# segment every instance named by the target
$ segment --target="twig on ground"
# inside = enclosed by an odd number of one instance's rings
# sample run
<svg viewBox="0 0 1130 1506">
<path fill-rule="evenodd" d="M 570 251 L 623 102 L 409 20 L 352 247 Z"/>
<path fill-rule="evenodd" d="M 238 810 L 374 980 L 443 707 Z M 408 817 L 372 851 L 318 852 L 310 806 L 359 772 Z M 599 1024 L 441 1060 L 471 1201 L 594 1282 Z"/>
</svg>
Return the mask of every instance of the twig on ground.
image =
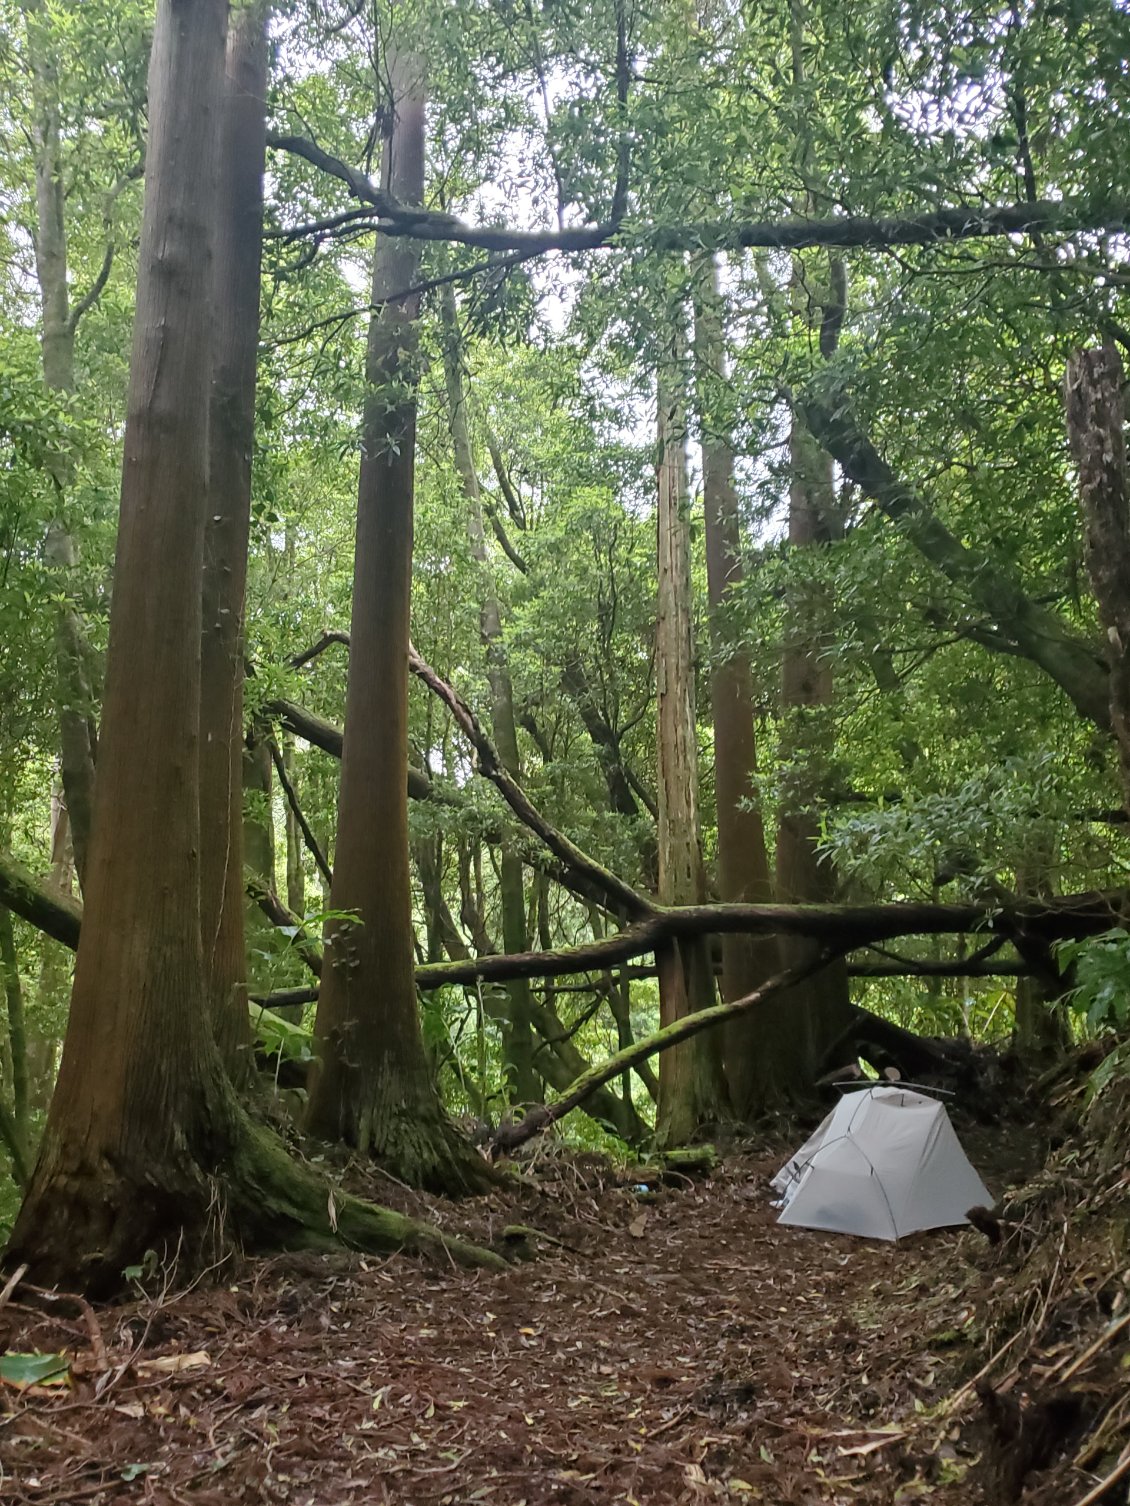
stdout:
<svg viewBox="0 0 1130 1506">
<path fill-rule="evenodd" d="M 0 1292 L 0 1307 L 4 1306 L 8 1301 L 28 1270 L 28 1264 L 24 1263 L 18 1266 L 9 1278 Z"/>
<path fill-rule="evenodd" d="M 1115 1467 L 1077 1502 L 1074 1506 L 1092 1506 L 1105 1496 L 1111 1487 L 1130 1473 L 1130 1444 L 1121 1455 Z"/>
</svg>

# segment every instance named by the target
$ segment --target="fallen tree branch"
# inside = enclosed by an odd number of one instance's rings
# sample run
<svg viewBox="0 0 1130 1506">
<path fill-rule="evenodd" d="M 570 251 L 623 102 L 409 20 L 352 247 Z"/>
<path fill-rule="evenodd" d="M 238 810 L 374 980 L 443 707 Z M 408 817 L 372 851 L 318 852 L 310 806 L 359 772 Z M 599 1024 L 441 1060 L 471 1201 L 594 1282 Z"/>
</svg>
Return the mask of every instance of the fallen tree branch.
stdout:
<svg viewBox="0 0 1130 1506">
<path fill-rule="evenodd" d="M 605 905 L 636 919 L 655 913 L 655 907 L 649 899 L 580 849 L 535 807 L 522 787 L 504 767 L 493 744 L 471 709 L 450 684 L 444 680 L 410 646 L 408 667 L 447 707 L 476 752 L 481 772 L 494 783 L 520 821 L 540 839 L 564 867 L 584 882 L 588 889 L 600 891 Z"/>
<path fill-rule="evenodd" d="M 647 918 L 603 939 L 547 951 L 482 956 L 446 963 L 426 964 L 416 969 L 416 984 L 422 991 L 449 985 L 596 972 L 653 951 L 663 940 L 715 934 L 788 934 L 812 937 L 841 953 L 900 936 L 974 933 L 1013 936 L 1037 934 L 1047 941 L 1093 935 L 1124 923 L 1124 891 L 1082 893 L 1050 901 L 1026 900 L 1006 909 L 974 904 L 895 903 L 866 905 L 761 905 L 726 903 L 652 909 Z M 76 901 L 56 899 L 18 863 L 0 852 L 0 901 L 41 931 L 73 949 L 77 944 L 82 912 Z M 250 878 L 247 890 L 276 924 L 301 929 L 301 923 L 262 882 Z M 314 953 L 318 950 L 308 939 L 305 946 Z"/>
<path fill-rule="evenodd" d="M 647 918 L 603 939 L 546 951 L 484 956 L 456 962 L 429 964 L 416 969 L 417 986 L 424 990 L 451 984 L 504 981 L 517 977 L 554 977 L 583 972 L 596 972 L 654 951 L 664 940 L 715 934 L 787 934 L 812 937 L 845 953 L 878 941 L 913 935 L 987 933 L 1012 939 L 1017 934 L 1035 932 L 1050 940 L 1096 934 L 1121 923 L 1120 896 L 1092 892 L 1048 902 L 1026 901 L 1008 909 L 971 904 L 898 903 L 867 905 L 761 905 L 726 903 L 656 909 Z"/>
<path fill-rule="evenodd" d="M 1093 204 L 1077 200 L 1042 200 L 991 207 L 959 206 L 904 216 L 879 217 L 843 215 L 820 219 L 793 217 L 759 223 L 734 219 L 664 225 L 623 225 L 616 216 L 596 224 L 542 231 L 467 224 L 455 215 L 404 206 L 369 178 L 306 137 L 269 132 L 268 146 L 300 157 L 345 184 L 355 198 L 373 208 L 383 234 L 531 254 L 584 251 L 613 246 L 636 247 L 661 253 L 750 249 L 800 249 L 808 247 L 883 248 L 1031 233 L 1124 232 L 1130 225 L 1130 205 Z"/>
<path fill-rule="evenodd" d="M 292 657 L 290 661 L 291 668 L 297 669 L 302 667 L 317 657 L 329 647 L 336 644 L 348 647 L 351 638 L 347 632 L 339 630 L 328 630 L 323 632 L 319 639 L 306 650 Z"/>
<path fill-rule="evenodd" d="M 846 968 L 849 978 L 873 979 L 884 978 L 1018 978 L 1030 976 L 1032 970 L 1021 961 L 990 962 L 916 963 L 904 962 L 849 963 Z M 290 1005 L 317 1003 L 319 992 L 316 986 L 304 988 L 283 989 L 269 994 L 252 996 L 253 1002 L 274 1010 Z M 603 999 L 607 986 L 596 981 L 557 987 L 557 993 L 599 993 Z M 656 978 L 655 967 L 644 966 L 627 970 L 630 978 L 638 980 Z M 417 969 L 417 987 L 423 992 L 440 985 L 419 976 L 425 969 Z M 466 980 L 462 986 L 473 987 L 473 980 Z M 542 974 L 546 978 L 556 975 Z"/>
<path fill-rule="evenodd" d="M 21 864 L 5 853 L 0 853 L 0 902 L 35 928 L 73 950 L 77 948 L 82 912 L 81 904 L 44 886 Z"/>
<path fill-rule="evenodd" d="M 269 752 L 289 807 L 302 833 L 305 842 L 322 876 L 328 885 L 332 885 L 332 872 L 313 831 L 306 819 L 298 801 L 297 794 L 287 772 L 282 754 L 274 738 L 268 740 Z"/>
<path fill-rule="evenodd" d="M 282 698 L 269 701 L 262 708 L 266 715 L 277 718 L 282 727 L 339 760 L 342 755 L 343 733 L 341 728 L 294 702 Z M 409 766 L 407 783 L 409 797 L 417 800 L 444 799 L 438 794 L 428 774 Z"/>
<path fill-rule="evenodd" d="M 1105 731 L 1110 731 L 1109 675 L 1098 650 L 1054 612 L 1030 598 L 1009 571 L 996 566 L 985 554 L 977 552 L 948 529 L 923 493 L 894 472 L 855 418 L 844 393 L 824 394 L 809 392 L 799 400 L 804 419 L 817 441 L 837 461 L 847 478 L 854 482 L 929 563 L 972 601 L 1007 635 L 1012 651 L 1036 665 L 1066 693 L 1080 715 Z M 982 637 L 986 646 L 1000 648 Z"/>
<path fill-rule="evenodd" d="M 839 948 L 827 948 L 817 955 L 776 974 L 757 990 L 735 1001 L 720 1004 L 688 1015 L 625 1048 L 581 1075 L 563 1096 L 550 1105 L 538 1105 L 517 1125 L 501 1127 L 490 1147 L 492 1160 L 511 1152 L 579 1106 L 592 1092 L 649 1057 L 658 1054 L 708 1028 L 748 1012 L 774 996 L 821 970 L 840 955 Z"/>
</svg>

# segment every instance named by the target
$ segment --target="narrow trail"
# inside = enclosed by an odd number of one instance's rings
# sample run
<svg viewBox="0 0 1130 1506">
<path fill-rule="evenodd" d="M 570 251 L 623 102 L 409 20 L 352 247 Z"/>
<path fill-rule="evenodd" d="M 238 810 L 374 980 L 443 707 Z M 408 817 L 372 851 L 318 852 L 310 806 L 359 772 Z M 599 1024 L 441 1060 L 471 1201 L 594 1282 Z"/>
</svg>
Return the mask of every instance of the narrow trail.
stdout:
<svg viewBox="0 0 1130 1506">
<path fill-rule="evenodd" d="M 6 1502 L 293 1503 L 298 1506 L 390 1501 L 420 1506 L 587 1506 L 591 1503 L 772 1502 L 773 1506 L 964 1499 L 962 1457 L 926 1414 L 972 1366 L 978 1236 L 948 1231 L 889 1246 L 776 1227 L 766 1187 L 778 1158 L 733 1160 L 709 1181 L 665 1192 L 649 1206 L 585 1157 L 540 1167 L 546 1192 L 444 1213 L 449 1225 L 494 1238 L 516 1218 L 559 1240 L 500 1277 L 441 1270 L 409 1261 L 307 1256 L 249 1263 L 225 1285 L 99 1311 L 95 1338 L 89 1317 L 48 1314 L 16 1296 L 0 1314 L 0 1348 L 74 1353 L 75 1388 L 60 1396 L 4 1391 L 0 1430 L 1 1498 Z"/>
</svg>

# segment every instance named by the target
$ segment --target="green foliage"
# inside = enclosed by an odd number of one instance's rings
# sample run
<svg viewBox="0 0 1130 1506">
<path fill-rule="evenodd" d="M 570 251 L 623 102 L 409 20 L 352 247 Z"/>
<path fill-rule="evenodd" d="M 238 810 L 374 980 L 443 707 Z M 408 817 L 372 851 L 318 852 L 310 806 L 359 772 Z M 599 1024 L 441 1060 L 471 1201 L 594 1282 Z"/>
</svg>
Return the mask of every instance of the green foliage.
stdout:
<svg viewBox="0 0 1130 1506">
<path fill-rule="evenodd" d="M 1096 1032 L 1106 1029 L 1125 1032 L 1130 1025 L 1130 933 L 1122 928 L 1115 928 L 1098 936 L 1081 941 L 1062 942 L 1057 948 L 1057 959 L 1065 970 L 1071 970 L 1074 981 L 1068 996 L 1072 1006 L 1082 1017 L 1089 1031 Z"/>
</svg>

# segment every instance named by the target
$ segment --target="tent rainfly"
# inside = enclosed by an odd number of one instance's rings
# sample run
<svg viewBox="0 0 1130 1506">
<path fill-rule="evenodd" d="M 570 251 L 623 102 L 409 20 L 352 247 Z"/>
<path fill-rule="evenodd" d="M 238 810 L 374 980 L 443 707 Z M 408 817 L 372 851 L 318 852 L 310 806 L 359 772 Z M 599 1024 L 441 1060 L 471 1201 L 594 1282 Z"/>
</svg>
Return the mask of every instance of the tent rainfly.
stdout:
<svg viewBox="0 0 1130 1506">
<path fill-rule="evenodd" d="M 916 1231 L 963 1224 L 969 1208 L 991 1206 L 994 1200 L 965 1155 L 943 1104 L 922 1094 L 887 1083 L 845 1095 L 820 1126 L 771 1181 L 779 1195 L 780 1223 L 892 1241 Z"/>
</svg>

